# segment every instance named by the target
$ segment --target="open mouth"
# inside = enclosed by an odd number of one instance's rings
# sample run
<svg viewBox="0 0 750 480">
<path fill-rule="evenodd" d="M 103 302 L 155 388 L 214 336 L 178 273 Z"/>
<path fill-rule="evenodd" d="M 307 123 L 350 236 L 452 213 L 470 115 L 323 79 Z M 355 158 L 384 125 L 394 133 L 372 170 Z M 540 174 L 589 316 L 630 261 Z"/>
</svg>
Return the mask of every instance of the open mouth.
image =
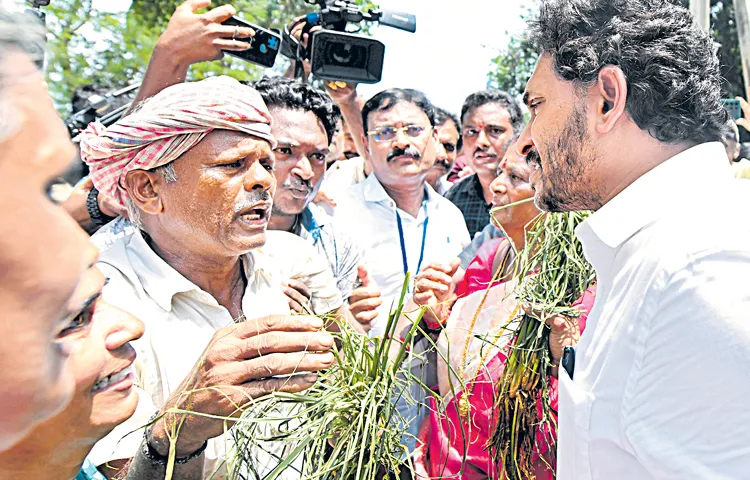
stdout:
<svg viewBox="0 0 750 480">
<path fill-rule="evenodd" d="M 240 212 L 240 219 L 249 223 L 264 223 L 268 221 L 271 209 L 271 205 L 265 201 L 254 205 Z"/>
<path fill-rule="evenodd" d="M 474 156 L 475 159 L 496 159 L 497 157 L 497 155 L 490 154 L 486 153 L 476 153 Z"/>
<path fill-rule="evenodd" d="M 125 386 L 125 382 L 130 382 L 132 387 L 133 373 L 133 369 L 132 364 L 127 367 L 102 379 L 96 383 L 92 389 L 92 392 L 98 392 L 121 385 Z"/>
</svg>

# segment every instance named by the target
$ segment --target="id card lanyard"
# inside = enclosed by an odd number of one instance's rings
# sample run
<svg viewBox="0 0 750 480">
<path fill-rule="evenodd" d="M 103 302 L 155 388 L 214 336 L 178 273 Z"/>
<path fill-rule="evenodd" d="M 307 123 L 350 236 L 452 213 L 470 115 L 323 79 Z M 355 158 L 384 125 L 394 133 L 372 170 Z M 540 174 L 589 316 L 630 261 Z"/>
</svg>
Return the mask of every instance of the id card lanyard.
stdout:
<svg viewBox="0 0 750 480">
<path fill-rule="evenodd" d="M 407 255 L 403 229 L 402 221 L 397 208 L 396 209 L 396 217 L 399 234 L 402 257 L 404 277 L 409 272 Z M 420 271 L 424 255 L 426 240 L 426 234 L 429 220 L 427 208 L 427 202 L 425 197 L 422 203 L 422 207 L 424 211 L 425 218 L 423 228 L 421 247 L 420 252 L 416 273 Z M 409 285 L 408 290 L 410 293 L 411 289 L 411 285 Z"/>
</svg>

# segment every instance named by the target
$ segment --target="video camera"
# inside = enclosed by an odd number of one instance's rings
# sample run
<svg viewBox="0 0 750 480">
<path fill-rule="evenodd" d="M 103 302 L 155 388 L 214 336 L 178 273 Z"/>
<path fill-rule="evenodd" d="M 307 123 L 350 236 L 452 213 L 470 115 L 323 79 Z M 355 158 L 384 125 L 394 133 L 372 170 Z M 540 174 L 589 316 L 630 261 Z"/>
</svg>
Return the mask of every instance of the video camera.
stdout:
<svg viewBox="0 0 750 480">
<path fill-rule="evenodd" d="M 319 5 L 320 11 L 311 13 L 284 29 L 281 51 L 282 55 L 297 61 L 297 77 L 302 75 L 302 60 L 310 60 L 313 74 L 321 79 L 363 83 L 376 83 L 381 80 L 385 48 L 383 43 L 370 37 L 346 31 L 347 23 L 373 22 L 413 33 L 416 31 L 416 17 L 410 14 L 372 9 L 365 12 L 351 0 L 306 0 L 307 3 Z M 302 35 L 309 32 L 313 26 L 319 25 L 324 29 L 314 33 L 307 50 L 289 33 L 302 22 L 306 23 Z"/>
<path fill-rule="evenodd" d="M 65 121 L 70 137 L 74 138 L 80 134 L 91 122 L 97 120 L 106 127 L 110 126 L 120 119 L 130 108 L 132 100 L 141 83 L 137 83 L 124 88 L 101 95 L 95 93 L 87 97 L 82 108 L 75 112 L 69 117 Z"/>
</svg>

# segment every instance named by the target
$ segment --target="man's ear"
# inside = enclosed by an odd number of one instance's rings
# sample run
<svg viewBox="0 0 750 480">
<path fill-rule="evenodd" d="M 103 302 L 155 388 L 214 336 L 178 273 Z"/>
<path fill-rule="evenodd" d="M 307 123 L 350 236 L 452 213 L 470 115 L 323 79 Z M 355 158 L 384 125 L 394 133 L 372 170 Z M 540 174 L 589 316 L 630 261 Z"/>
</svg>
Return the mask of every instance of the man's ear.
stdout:
<svg viewBox="0 0 750 480">
<path fill-rule="evenodd" d="M 596 128 L 599 133 L 607 133 L 611 131 L 617 123 L 626 113 L 626 106 L 628 91 L 627 80 L 624 74 L 620 68 L 614 65 L 610 65 L 603 68 L 599 73 L 597 81 L 589 90 L 589 95 L 596 99 L 593 105 L 589 104 L 589 108 L 595 108 L 597 116 Z"/>
<path fill-rule="evenodd" d="M 159 195 L 159 191 L 163 182 L 161 175 L 157 172 L 136 169 L 127 173 L 124 180 L 126 190 L 131 198 L 138 207 L 146 213 L 152 215 L 157 215 L 163 211 L 162 199 Z"/>
<path fill-rule="evenodd" d="M 369 140 L 368 136 L 365 132 L 365 134 L 361 135 L 361 140 L 364 147 L 368 155 L 371 155 Z"/>
</svg>

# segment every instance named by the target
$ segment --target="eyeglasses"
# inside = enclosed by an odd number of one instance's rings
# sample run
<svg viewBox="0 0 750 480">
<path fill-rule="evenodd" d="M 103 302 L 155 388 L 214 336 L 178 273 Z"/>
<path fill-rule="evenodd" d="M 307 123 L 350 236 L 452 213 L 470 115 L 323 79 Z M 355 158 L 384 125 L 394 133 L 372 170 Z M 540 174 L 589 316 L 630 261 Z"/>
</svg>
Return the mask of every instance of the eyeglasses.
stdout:
<svg viewBox="0 0 750 480">
<path fill-rule="evenodd" d="M 384 142 L 389 141 L 395 138 L 399 132 L 404 132 L 408 137 L 415 138 L 419 138 L 427 130 L 425 127 L 417 125 L 409 125 L 398 128 L 396 127 L 381 127 L 367 132 L 368 135 L 373 137 L 376 142 Z"/>
<path fill-rule="evenodd" d="M 498 139 L 506 132 L 505 128 L 495 125 L 481 125 L 477 126 L 467 126 L 463 128 L 463 137 L 470 139 L 478 137 L 480 132 L 484 131 L 486 136 L 493 139 Z"/>
</svg>

